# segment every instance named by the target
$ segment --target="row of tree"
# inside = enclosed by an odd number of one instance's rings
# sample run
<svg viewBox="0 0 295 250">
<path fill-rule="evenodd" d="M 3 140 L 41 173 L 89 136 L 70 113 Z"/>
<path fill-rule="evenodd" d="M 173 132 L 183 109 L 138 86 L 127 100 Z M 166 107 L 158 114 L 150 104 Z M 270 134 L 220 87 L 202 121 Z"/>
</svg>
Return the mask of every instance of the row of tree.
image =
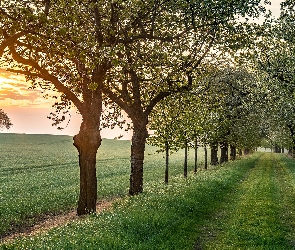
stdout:
<svg viewBox="0 0 295 250">
<path fill-rule="evenodd" d="M 96 154 L 101 142 L 100 132 L 103 126 L 123 125 L 124 119 L 121 114 L 123 110 L 132 121 L 131 169 L 129 194 L 133 195 L 143 192 L 143 166 L 145 146 L 149 128 L 154 129 L 156 136 L 150 140 L 154 143 L 169 150 L 181 147 L 186 148 L 192 143 L 196 149 L 200 145 L 210 145 L 214 153 L 218 142 L 222 145 L 222 161 L 226 160 L 226 149 L 230 144 L 232 160 L 235 156 L 236 148 L 250 148 L 258 144 L 262 135 L 261 131 L 269 129 L 262 126 L 268 122 L 273 124 L 262 109 L 269 104 L 265 100 L 274 96 L 278 98 L 266 83 L 274 80 L 281 91 L 281 75 L 275 75 L 275 65 L 271 68 L 266 65 L 263 53 L 273 54 L 270 49 L 263 50 L 264 40 L 289 43 L 288 39 L 278 37 L 275 30 L 286 27 L 283 22 L 291 23 L 288 27 L 292 28 L 292 3 L 287 1 L 283 4 L 284 10 L 279 20 L 265 23 L 263 27 L 239 20 L 257 17 L 265 11 L 258 1 L 247 0 L 219 1 L 190 0 L 112 1 L 90 0 L 34 0 L 13 2 L 9 0 L 1 0 L 0 5 L 0 48 L 1 66 L 12 72 L 25 75 L 35 88 L 42 88 L 46 95 L 46 90 L 54 90 L 58 92 L 54 106 L 56 111 L 50 114 L 54 124 L 59 124 L 66 119 L 70 108 L 74 106 L 82 116 L 83 120 L 79 132 L 74 138 L 74 145 L 79 153 L 80 177 L 80 194 L 77 211 L 79 215 L 95 211 L 97 195 L 96 162 Z M 289 47 L 276 44 L 286 55 Z M 239 59 L 240 66 L 233 60 L 236 55 Z M 257 72 L 264 72 L 262 79 Z M 217 164 L 216 157 L 211 163 Z M 278 111 L 274 106 L 272 112 Z M 282 35 L 288 34 L 282 31 Z"/>
</svg>

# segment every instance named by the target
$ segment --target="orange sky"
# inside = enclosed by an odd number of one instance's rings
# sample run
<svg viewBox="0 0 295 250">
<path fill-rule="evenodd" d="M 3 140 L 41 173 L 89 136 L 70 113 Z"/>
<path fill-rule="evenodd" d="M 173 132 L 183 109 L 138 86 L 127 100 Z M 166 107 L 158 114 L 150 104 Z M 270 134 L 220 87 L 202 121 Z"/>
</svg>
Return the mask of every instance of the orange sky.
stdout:
<svg viewBox="0 0 295 250">
<path fill-rule="evenodd" d="M 46 118 L 53 109 L 51 107 L 55 100 L 48 100 L 43 97 L 40 90 L 27 89 L 31 85 L 25 81 L 23 76 L 11 74 L 5 70 L 0 68 L 0 108 L 6 112 L 11 119 L 13 126 L 9 131 L 6 130 L 0 131 L 1 132 L 37 134 L 59 134 L 74 135 L 78 133 L 81 120 L 80 115 L 75 112 L 72 112 L 72 117 L 68 127 L 61 131 L 57 130 L 57 128 L 51 126 L 52 121 Z M 125 134 L 124 139 L 130 139 L 131 133 L 126 134 L 124 131 L 114 130 L 106 130 L 102 132 L 102 136 L 108 138 L 113 138 L 118 136 L 121 134 Z M 269 8 L 277 17 L 279 14 L 280 5 L 281 0 L 271 0 L 272 4 Z"/>
<path fill-rule="evenodd" d="M 74 113 L 72 114 L 73 118 L 71 123 L 65 130 L 61 131 L 57 130 L 56 127 L 51 126 L 52 122 L 47 117 L 53 109 L 50 108 L 55 101 L 44 99 L 40 90 L 27 89 L 30 87 L 30 83 L 26 82 L 23 76 L 11 74 L 3 69 L 0 69 L 0 106 L 9 116 L 13 124 L 12 128 L 8 131 L 2 131 L 0 132 L 23 133 L 37 133 L 60 134 L 66 134 L 73 135 L 77 133 L 79 129 L 79 125 L 81 121 L 80 115 Z"/>
<path fill-rule="evenodd" d="M 29 89 L 30 83 L 26 82 L 22 75 L 11 74 L 4 69 L 0 69 L 0 108 L 6 112 L 14 125 L 8 130 L 4 130 L 0 132 L 9 133 L 43 134 L 51 134 L 74 135 L 78 133 L 81 122 L 81 117 L 74 109 L 71 114 L 71 120 L 67 127 L 61 131 L 56 129 L 57 127 L 51 125 L 52 121 L 46 117 L 54 110 L 51 107 L 55 100 L 51 99 L 44 99 L 41 90 Z M 131 132 L 127 133 L 118 129 L 110 130 L 106 129 L 102 131 L 102 137 L 107 138 L 114 138 L 120 135 L 124 135 L 123 139 L 131 139 Z M 66 126 L 66 122 L 62 125 Z"/>
</svg>

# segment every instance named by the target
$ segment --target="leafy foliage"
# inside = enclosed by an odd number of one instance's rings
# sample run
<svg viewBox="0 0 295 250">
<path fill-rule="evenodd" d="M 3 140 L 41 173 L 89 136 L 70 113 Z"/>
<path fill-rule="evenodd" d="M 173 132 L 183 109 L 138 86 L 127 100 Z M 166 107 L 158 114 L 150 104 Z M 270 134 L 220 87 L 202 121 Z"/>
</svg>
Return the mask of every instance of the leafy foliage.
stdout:
<svg viewBox="0 0 295 250">
<path fill-rule="evenodd" d="M 222 69 L 213 71 L 199 80 L 198 87 L 185 94 L 174 95 L 170 98 L 166 98 L 157 108 L 153 114 L 151 121 L 151 128 L 155 131 L 155 135 L 149 138 L 149 142 L 164 149 L 165 147 L 165 142 L 169 142 L 170 148 L 176 150 L 184 147 L 184 141 L 188 141 L 193 145 L 196 138 L 199 143 L 205 145 L 217 142 L 227 142 L 237 147 L 244 148 L 253 148 L 259 145 L 261 137 L 265 136 L 261 132 L 262 117 L 261 115 L 264 111 L 265 103 L 261 101 L 261 97 L 265 94 L 257 77 L 245 69 L 229 67 Z"/>
<path fill-rule="evenodd" d="M 0 110 L 0 129 L 7 128 L 5 129 L 9 129 L 12 125 L 12 124 L 9 117 L 8 116 L 1 108 Z"/>
<path fill-rule="evenodd" d="M 249 49 L 248 55 L 255 71 L 260 75 L 261 87 L 264 93 L 261 97 L 267 107 L 262 112 L 264 121 L 263 132 L 273 146 L 279 145 L 281 147 L 293 148 L 295 144 L 294 135 L 295 128 L 294 121 L 294 66 L 294 55 L 295 50 L 294 43 L 294 5 L 288 1 L 281 3 L 281 15 L 277 20 L 269 19 L 266 20 L 261 31 L 263 30 L 256 39 L 254 47 Z"/>
</svg>

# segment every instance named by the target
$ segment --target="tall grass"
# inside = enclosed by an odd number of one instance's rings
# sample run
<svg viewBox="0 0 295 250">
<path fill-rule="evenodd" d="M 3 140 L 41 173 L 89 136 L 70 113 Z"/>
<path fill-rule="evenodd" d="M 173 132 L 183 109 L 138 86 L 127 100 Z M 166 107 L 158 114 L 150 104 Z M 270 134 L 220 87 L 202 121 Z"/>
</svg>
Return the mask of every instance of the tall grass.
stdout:
<svg viewBox="0 0 295 250">
<path fill-rule="evenodd" d="M 8 134 L 0 134 L 0 146 L 1 150 L 0 159 L 0 236 L 5 234 L 8 230 L 16 229 L 27 223 L 31 224 L 35 222 L 35 217 L 39 215 L 51 213 L 60 213 L 73 209 L 76 205 L 79 189 L 79 178 L 78 155 L 76 150 L 72 144 L 72 138 L 68 136 L 38 135 Z M 130 141 L 110 140 L 104 139 L 101 146 L 98 151 L 97 161 L 98 195 L 99 199 L 126 195 L 128 191 L 130 170 Z M 164 180 L 164 168 L 165 162 L 164 155 L 156 153 L 156 148 L 147 145 L 144 172 L 144 188 L 151 182 L 162 183 Z M 175 176 L 182 174 L 183 152 L 181 151 L 171 156 L 170 175 Z M 189 166 L 192 171 L 193 168 L 193 155 L 189 159 Z M 200 151 L 200 163 L 202 160 L 203 151 Z"/>
</svg>

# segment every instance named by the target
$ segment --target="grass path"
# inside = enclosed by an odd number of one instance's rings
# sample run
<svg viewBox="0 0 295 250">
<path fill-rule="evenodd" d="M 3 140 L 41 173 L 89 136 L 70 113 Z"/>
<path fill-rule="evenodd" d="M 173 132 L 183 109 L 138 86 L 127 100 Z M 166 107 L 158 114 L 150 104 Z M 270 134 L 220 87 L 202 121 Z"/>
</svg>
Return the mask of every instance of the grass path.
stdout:
<svg viewBox="0 0 295 250">
<path fill-rule="evenodd" d="M 231 199 L 221 216 L 217 219 L 213 221 L 208 229 L 215 235 L 212 238 L 212 233 L 204 235 L 203 249 L 285 249 L 295 249 L 294 225 L 295 219 L 295 215 L 294 166 L 291 166 L 291 161 L 287 164 L 288 159 L 285 156 L 273 154 L 263 154 L 256 163 L 254 168 L 251 169 L 246 180 L 241 183 L 233 194 Z"/>
</svg>

